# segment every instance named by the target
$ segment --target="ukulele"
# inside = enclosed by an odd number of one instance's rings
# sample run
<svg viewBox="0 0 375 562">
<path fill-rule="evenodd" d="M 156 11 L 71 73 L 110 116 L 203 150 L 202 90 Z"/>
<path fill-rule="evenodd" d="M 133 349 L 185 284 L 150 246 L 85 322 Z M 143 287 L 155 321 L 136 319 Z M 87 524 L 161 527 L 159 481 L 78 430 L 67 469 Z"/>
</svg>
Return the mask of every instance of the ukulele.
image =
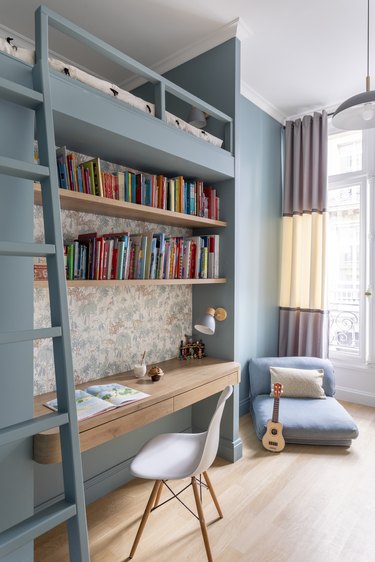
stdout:
<svg viewBox="0 0 375 562">
<path fill-rule="evenodd" d="M 274 397 L 274 401 L 272 419 L 267 422 L 267 426 L 266 431 L 262 439 L 262 443 L 265 448 L 266 449 L 273 452 L 279 452 L 283 450 L 285 446 L 285 441 L 282 434 L 282 424 L 278 421 L 279 411 L 279 401 L 282 391 L 282 383 L 275 383 L 273 389 Z"/>
</svg>

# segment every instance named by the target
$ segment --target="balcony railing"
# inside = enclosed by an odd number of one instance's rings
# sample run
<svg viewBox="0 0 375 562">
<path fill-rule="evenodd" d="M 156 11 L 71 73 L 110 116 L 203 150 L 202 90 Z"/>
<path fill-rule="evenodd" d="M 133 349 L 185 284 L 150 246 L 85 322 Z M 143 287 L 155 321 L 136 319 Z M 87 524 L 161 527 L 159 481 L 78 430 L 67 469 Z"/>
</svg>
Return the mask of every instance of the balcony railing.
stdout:
<svg viewBox="0 0 375 562">
<path fill-rule="evenodd" d="M 330 347 L 340 351 L 355 353 L 359 353 L 359 311 L 357 305 L 338 305 L 334 305 L 329 308 L 329 341 Z"/>
</svg>

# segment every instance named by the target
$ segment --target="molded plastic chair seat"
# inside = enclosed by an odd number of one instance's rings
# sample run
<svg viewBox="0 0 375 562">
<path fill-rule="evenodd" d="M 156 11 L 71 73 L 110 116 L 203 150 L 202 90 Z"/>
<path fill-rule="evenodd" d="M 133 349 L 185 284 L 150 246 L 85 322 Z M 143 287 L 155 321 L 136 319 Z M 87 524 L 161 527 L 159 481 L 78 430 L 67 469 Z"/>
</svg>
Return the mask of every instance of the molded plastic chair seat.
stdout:
<svg viewBox="0 0 375 562">
<path fill-rule="evenodd" d="M 129 558 L 133 557 L 144 529 L 149 514 L 158 507 L 163 485 L 167 486 L 172 493 L 172 497 L 178 498 L 181 503 L 184 503 L 178 497 L 181 491 L 176 494 L 166 485 L 166 480 L 178 480 L 190 477 L 197 509 L 208 561 L 213 561 L 196 477 L 202 474 L 220 517 L 221 519 L 223 515 L 206 470 L 210 467 L 216 456 L 219 442 L 220 430 L 220 422 L 226 401 L 233 392 L 233 386 L 227 386 L 221 394 L 216 409 L 206 432 L 194 434 L 180 433 L 170 433 L 157 436 L 144 445 L 133 461 L 130 468 L 133 475 L 141 478 L 156 480 L 142 518 Z M 198 484 L 202 486 L 200 479 Z"/>
<path fill-rule="evenodd" d="M 154 438 L 145 445 L 136 456 L 131 466 L 131 471 L 133 475 L 144 479 L 161 480 L 173 480 L 182 479 L 194 475 L 202 456 L 206 440 L 206 432 L 197 434 L 179 433 L 163 434 Z"/>
</svg>

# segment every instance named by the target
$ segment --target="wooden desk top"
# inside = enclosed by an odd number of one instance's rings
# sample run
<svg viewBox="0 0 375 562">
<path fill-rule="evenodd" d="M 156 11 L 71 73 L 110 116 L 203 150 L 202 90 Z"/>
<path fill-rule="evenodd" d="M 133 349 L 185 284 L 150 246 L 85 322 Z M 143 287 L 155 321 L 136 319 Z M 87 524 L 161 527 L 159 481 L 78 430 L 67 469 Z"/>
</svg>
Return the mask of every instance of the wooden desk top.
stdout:
<svg viewBox="0 0 375 562">
<path fill-rule="evenodd" d="M 141 379 L 136 379 L 131 371 L 117 374 L 76 386 L 81 390 L 93 384 L 106 384 L 112 382 L 117 382 L 148 393 L 149 397 L 100 414 L 79 422 L 80 443 L 81 451 L 87 450 L 167 415 L 197 402 L 221 391 L 229 384 L 238 384 L 240 380 L 240 365 L 236 362 L 210 358 L 204 358 L 199 360 L 183 361 L 173 359 L 158 363 L 165 373 L 161 380 L 154 383 L 146 376 Z M 60 462 L 61 458 L 58 427 L 34 436 L 34 452 L 33 457 L 36 462 L 44 464 Z M 56 397 L 54 393 L 48 393 L 34 397 L 34 413 L 36 417 L 52 412 L 43 403 Z"/>
</svg>

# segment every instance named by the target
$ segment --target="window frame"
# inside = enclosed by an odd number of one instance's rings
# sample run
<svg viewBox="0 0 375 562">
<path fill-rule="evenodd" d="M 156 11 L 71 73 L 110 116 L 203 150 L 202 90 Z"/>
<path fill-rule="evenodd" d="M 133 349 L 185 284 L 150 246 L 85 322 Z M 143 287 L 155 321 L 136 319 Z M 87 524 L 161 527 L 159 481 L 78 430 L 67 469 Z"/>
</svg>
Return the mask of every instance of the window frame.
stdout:
<svg viewBox="0 0 375 562">
<path fill-rule="evenodd" d="M 375 301 L 374 297 L 375 277 L 375 141 L 375 130 L 367 130 L 362 133 L 362 169 L 354 172 L 345 172 L 328 176 L 327 186 L 328 190 L 348 187 L 355 184 L 360 185 L 360 271 L 359 328 L 360 332 L 359 353 L 355 355 L 344 350 L 339 351 L 329 346 L 329 357 L 337 363 L 348 364 L 358 368 L 375 367 Z M 329 127 L 329 136 L 340 133 L 337 129 Z M 372 296 L 365 296 L 369 292 Z M 327 263 L 327 275 L 329 267 Z"/>
</svg>

